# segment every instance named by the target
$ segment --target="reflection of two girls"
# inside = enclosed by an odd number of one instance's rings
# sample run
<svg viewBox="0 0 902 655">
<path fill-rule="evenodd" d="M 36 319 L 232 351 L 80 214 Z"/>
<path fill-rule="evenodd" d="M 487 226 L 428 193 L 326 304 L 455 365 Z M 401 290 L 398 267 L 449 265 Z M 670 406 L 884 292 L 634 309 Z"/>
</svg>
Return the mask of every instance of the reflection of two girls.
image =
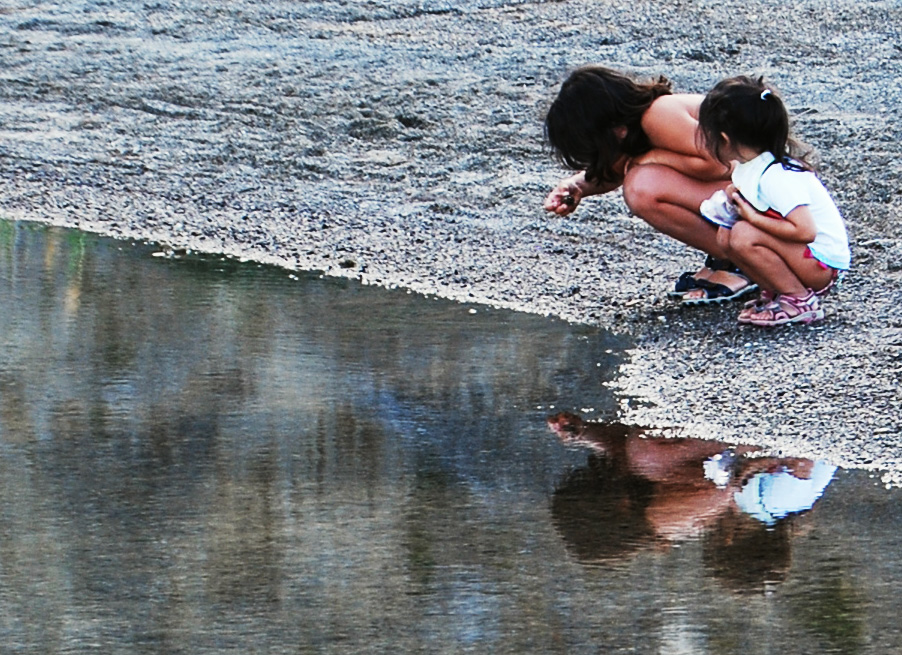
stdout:
<svg viewBox="0 0 902 655">
<path fill-rule="evenodd" d="M 753 447 L 732 447 L 720 442 L 689 438 L 650 437 L 639 429 L 621 425 L 586 422 L 576 415 L 564 413 L 551 417 L 547 423 L 563 442 L 588 447 L 591 451 L 587 466 L 570 474 L 552 496 L 553 519 L 571 552 L 583 563 L 615 563 L 648 546 L 665 546 L 689 537 L 702 538 L 707 562 L 713 573 L 741 588 L 781 579 L 788 569 L 789 541 L 792 519 L 810 509 L 834 476 L 835 466 L 805 459 L 746 456 L 756 451 Z"/>
</svg>

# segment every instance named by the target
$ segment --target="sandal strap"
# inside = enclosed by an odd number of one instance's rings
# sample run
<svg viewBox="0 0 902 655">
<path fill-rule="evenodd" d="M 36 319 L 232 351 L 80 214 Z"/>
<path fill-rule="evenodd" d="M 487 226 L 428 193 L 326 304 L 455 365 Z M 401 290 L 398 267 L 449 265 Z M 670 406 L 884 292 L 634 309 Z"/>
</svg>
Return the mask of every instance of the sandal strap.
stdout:
<svg viewBox="0 0 902 655">
<path fill-rule="evenodd" d="M 682 294 L 699 287 L 697 285 L 698 279 L 694 277 L 695 272 L 689 271 L 681 274 L 674 286 L 674 293 Z"/>
<path fill-rule="evenodd" d="M 790 319 L 818 308 L 817 298 L 813 291 L 809 291 L 808 295 L 802 296 L 797 296 L 782 294 L 777 295 L 774 300 L 765 306 L 761 311 L 771 311 L 773 320 L 781 320 Z"/>
<path fill-rule="evenodd" d="M 830 280 L 826 286 L 819 290 L 815 290 L 814 293 L 818 296 L 825 296 L 829 293 L 831 289 L 838 285 L 841 278 L 840 271 L 834 268 Z"/>
<path fill-rule="evenodd" d="M 738 271 L 738 268 L 730 261 L 726 259 L 717 258 L 711 255 L 707 255 L 705 262 L 705 267 L 706 267 L 713 271 L 726 271 L 733 272 L 734 270 Z"/>
<path fill-rule="evenodd" d="M 744 303 L 743 307 L 748 309 L 755 308 L 762 308 L 773 301 L 776 295 L 771 291 L 766 289 L 762 290 L 758 298 L 750 300 Z"/>
<path fill-rule="evenodd" d="M 714 290 L 715 289 L 727 289 L 731 294 L 737 291 L 722 283 L 714 282 L 708 279 L 697 280 L 697 285 L 702 288 Z M 740 286 L 741 290 L 751 284 L 751 280 L 746 276 L 740 272 L 736 271 L 728 271 L 721 269 L 722 271 L 734 276 L 742 279 L 745 283 Z"/>
<path fill-rule="evenodd" d="M 774 299 L 778 301 L 783 301 L 795 308 L 802 310 L 806 310 L 816 306 L 818 303 L 815 293 L 809 289 L 807 294 L 803 296 L 798 296 L 786 294 L 780 294 Z"/>
</svg>

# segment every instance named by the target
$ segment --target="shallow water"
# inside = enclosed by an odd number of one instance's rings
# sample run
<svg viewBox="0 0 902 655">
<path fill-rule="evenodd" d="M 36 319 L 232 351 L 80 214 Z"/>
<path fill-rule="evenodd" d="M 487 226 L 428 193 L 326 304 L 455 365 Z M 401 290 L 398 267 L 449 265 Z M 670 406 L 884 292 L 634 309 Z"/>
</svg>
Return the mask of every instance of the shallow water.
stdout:
<svg viewBox="0 0 902 655">
<path fill-rule="evenodd" d="M 886 490 L 865 474 L 808 461 L 768 460 L 741 453 L 720 478 L 712 464 L 727 445 L 652 436 L 636 429 L 553 414 L 613 415 L 615 403 L 605 386 L 626 343 L 596 329 L 232 261 L 157 253 L 153 247 L 20 223 L 0 223 L 0 617 L 0 653 L 358 653 L 363 652 L 586 653 L 890 653 L 902 650 L 894 593 L 902 579 L 900 490 Z"/>
</svg>

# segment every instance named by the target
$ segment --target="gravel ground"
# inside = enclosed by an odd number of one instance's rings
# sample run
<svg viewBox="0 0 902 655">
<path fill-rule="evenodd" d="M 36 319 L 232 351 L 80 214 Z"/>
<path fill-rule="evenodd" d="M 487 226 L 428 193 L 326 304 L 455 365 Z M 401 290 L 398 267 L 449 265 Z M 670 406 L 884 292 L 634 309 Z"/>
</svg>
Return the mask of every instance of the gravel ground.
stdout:
<svg viewBox="0 0 902 655">
<path fill-rule="evenodd" d="M 902 368 L 902 243 L 899 239 L 902 69 L 902 3 L 895 1 L 825 0 L 682 1 L 350 0 L 324 1 L 76 0 L 69 2 L 24 1 L 0 6 L 0 216 L 82 228 L 111 236 L 155 240 L 177 249 L 215 252 L 458 299 L 562 317 L 633 335 L 636 343 L 613 386 L 623 397 L 623 420 L 648 425 L 684 426 L 694 434 L 746 442 L 880 471 L 887 484 L 902 482 L 900 379 Z M 796 133 L 819 151 L 821 175 L 848 219 L 855 267 L 838 293 L 827 299 L 825 323 L 767 331 L 735 323 L 738 306 L 684 309 L 663 295 L 680 272 L 698 267 L 702 258 L 631 217 L 618 193 L 590 200 L 568 219 L 550 218 L 540 207 L 546 192 L 562 175 L 543 146 L 541 124 L 548 105 L 569 69 L 595 61 L 642 76 L 667 75 L 678 91 L 703 92 L 725 75 L 762 74 L 780 89 L 795 118 Z"/>
</svg>

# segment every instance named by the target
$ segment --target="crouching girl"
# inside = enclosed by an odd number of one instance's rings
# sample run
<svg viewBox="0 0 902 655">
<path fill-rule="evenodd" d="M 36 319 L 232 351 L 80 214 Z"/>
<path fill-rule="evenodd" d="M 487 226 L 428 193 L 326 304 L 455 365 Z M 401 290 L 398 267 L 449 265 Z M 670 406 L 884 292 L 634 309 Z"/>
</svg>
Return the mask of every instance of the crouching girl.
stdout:
<svg viewBox="0 0 902 655">
<path fill-rule="evenodd" d="M 839 211 L 829 193 L 801 155 L 790 136 L 788 112 L 780 98 L 759 79 L 742 76 L 720 81 L 705 98 L 699 109 L 699 132 L 705 149 L 721 162 L 733 165 L 732 182 L 726 189 L 727 206 L 718 210 L 703 202 L 702 213 L 719 225 L 718 242 L 730 260 L 761 289 L 761 297 L 746 304 L 739 316 L 739 322 L 767 326 L 798 322 L 809 323 L 825 316 L 819 301 L 850 266 L 850 251 L 846 228 Z M 688 292 L 682 300 L 689 304 L 705 301 L 708 289 L 700 288 Z"/>
</svg>

